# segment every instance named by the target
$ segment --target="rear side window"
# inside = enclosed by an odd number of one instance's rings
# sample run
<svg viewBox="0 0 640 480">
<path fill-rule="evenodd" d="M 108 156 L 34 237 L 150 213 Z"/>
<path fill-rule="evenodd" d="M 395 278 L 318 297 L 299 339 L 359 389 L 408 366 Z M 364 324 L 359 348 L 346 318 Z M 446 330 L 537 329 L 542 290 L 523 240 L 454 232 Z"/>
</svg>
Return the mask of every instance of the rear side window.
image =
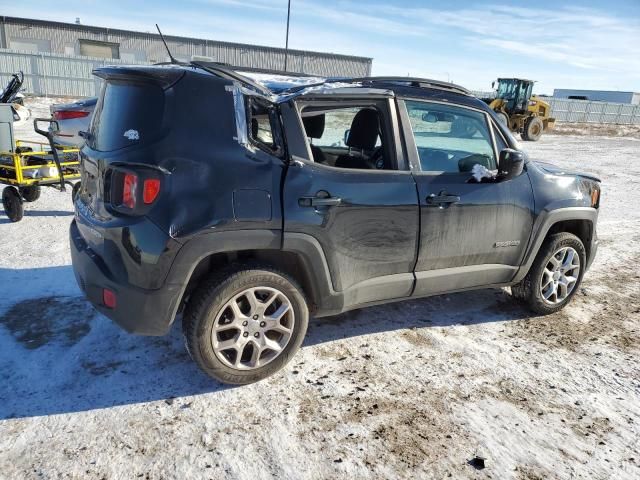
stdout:
<svg viewBox="0 0 640 480">
<path fill-rule="evenodd" d="M 273 106 L 255 98 L 249 98 L 247 102 L 248 114 L 249 136 L 255 145 L 269 153 L 277 155 L 281 155 L 280 139 L 277 116 Z"/>
<path fill-rule="evenodd" d="M 148 84 L 130 84 L 106 82 L 100 99 L 96 107 L 91 127 L 91 135 L 88 143 L 91 148 L 100 151 L 111 151 L 153 140 L 160 133 L 164 109 L 164 92 L 159 86 Z"/>
<path fill-rule="evenodd" d="M 275 149 L 275 144 L 273 131 L 271 123 L 270 113 L 268 109 L 254 104 L 251 110 L 251 134 L 253 139 L 272 149 Z"/>
</svg>

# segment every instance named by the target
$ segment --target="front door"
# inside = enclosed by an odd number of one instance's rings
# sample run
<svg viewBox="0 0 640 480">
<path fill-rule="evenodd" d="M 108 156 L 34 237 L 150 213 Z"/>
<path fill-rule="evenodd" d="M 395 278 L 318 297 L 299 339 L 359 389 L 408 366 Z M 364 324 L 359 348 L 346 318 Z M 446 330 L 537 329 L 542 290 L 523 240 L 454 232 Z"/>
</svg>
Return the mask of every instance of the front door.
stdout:
<svg viewBox="0 0 640 480">
<path fill-rule="evenodd" d="M 305 124 L 324 124 L 324 131 L 314 130 L 314 152 L 301 159 L 300 155 L 288 167 L 284 188 L 284 233 L 306 233 L 320 244 L 326 258 L 334 291 L 343 296 L 345 306 L 410 296 L 414 283 L 413 268 L 417 253 L 419 211 L 415 182 L 407 165 L 401 165 L 398 161 L 394 124 L 396 116 L 391 117 L 389 99 L 383 101 L 354 103 L 328 101 L 297 105 Z M 310 122 L 305 116 L 326 116 L 319 122 Z M 323 163 L 313 161 L 313 157 L 327 159 Z"/>
<path fill-rule="evenodd" d="M 501 137 L 496 144 L 497 133 L 488 114 L 481 110 L 441 103 L 407 100 L 399 104 L 405 124 L 411 124 L 409 152 L 414 154 L 414 171 L 420 202 L 421 229 L 419 252 L 415 268 L 417 296 L 509 282 L 516 272 L 529 239 L 533 218 L 531 210 L 533 202 L 532 188 L 526 172 L 512 180 L 478 182 L 472 178 L 472 170 L 477 163 L 488 170 L 497 170 L 497 151 L 507 145 Z"/>
</svg>

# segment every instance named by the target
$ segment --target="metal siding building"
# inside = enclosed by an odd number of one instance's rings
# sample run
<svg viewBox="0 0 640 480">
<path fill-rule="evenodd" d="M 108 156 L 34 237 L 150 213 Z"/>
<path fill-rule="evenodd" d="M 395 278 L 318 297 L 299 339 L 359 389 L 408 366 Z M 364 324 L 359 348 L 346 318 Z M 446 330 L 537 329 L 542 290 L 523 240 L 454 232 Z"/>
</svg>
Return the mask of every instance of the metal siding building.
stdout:
<svg viewBox="0 0 640 480">
<path fill-rule="evenodd" d="M 554 98 L 582 100 L 608 102 L 630 104 L 640 104 L 640 93 L 633 92 L 615 91 L 589 90 L 561 89 L 555 89 L 553 96 Z"/>
<path fill-rule="evenodd" d="M 22 64 L 34 62 L 33 57 L 52 58 L 66 57 L 73 60 L 63 67 L 61 61 L 50 77 L 61 77 L 65 68 L 72 77 L 88 79 L 84 74 L 86 70 L 91 68 L 90 61 L 121 63 L 154 63 L 168 61 L 168 56 L 158 34 L 122 30 L 76 24 L 8 17 L 0 17 L 0 50 L 0 73 L 6 75 L 18 69 L 23 69 L 28 77 L 29 68 Z M 182 60 L 190 60 L 193 55 L 208 57 L 215 61 L 235 66 L 282 70 L 284 65 L 285 49 L 185 37 L 165 36 L 168 46 L 175 57 Z M 289 49 L 288 57 L 288 71 L 326 76 L 367 76 L 371 74 L 372 58 Z M 8 53 L 19 53 L 32 55 L 19 60 L 15 55 L 8 59 Z M 12 64 L 20 68 L 12 68 Z"/>
</svg>

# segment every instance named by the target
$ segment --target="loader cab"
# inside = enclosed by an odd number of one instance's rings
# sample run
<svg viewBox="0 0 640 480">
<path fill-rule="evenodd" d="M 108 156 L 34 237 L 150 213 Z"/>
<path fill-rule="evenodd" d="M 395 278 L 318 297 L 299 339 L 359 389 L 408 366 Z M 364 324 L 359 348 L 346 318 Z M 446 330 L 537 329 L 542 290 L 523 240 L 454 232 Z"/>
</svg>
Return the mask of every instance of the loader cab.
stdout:
<svg viewBox="0 0 640 480">
<path fill-rule="evenodd" d="M 500 78 L 498 80 L 497 93 L 496 98 L 504 100 L 505 104 L 505 111 L 510 114 L 518 113 L 522 113 L 526 111 L 528 107 L 528 103 L 532 95 L 533 81 L 513 78 Z"/>
</svg>

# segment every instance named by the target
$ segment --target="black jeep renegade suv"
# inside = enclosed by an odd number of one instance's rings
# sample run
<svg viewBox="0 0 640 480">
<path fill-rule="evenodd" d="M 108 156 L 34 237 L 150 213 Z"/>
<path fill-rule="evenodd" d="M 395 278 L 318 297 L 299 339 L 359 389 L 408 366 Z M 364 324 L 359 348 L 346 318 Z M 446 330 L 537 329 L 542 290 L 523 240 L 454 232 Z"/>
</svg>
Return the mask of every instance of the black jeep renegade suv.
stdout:
<svg viewBox="0 0 640 480">
<path fill-rule="evenodd" d="M 75 201 L 76 214 L 70 228 L 73 264 L 78 283 L 95 307 L 130 332 L 146 335 L 165 335 L 180 311 L 189 354 L 207 374 L 224 382 L 241 384 L 259 380 L 282 368 L 301 346 L 310 316 L 321 317 L 374 304 L 477 288 L 511 286 L 512 294 L 542 315 L 562 309 L 576 292 L 597 248 L 596 226 L 600 191 L 598 179 L 529 161 L 487 106 L 460 86 L 428 80 L 403 78 L 346 79 L 284 89 L 269 88 L 219 64 L 100 68 L 95 73 L 105 81 L 82 152 L 82 184 Z"/>
</svg>

